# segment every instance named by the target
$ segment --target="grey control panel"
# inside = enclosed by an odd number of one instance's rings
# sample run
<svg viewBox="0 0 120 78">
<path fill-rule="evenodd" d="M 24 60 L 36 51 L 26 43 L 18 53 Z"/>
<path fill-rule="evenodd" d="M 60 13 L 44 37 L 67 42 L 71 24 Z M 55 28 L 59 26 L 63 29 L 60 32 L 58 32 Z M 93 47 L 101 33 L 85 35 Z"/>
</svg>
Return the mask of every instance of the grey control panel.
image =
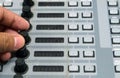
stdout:
<svg viewBox="0 0 120 78">
<path fill-rule="evenodd" d="M 19 33 L 25 38 L 26 42 L 25 46 L 12 55 L 14 56 L 8 62 L 4 63 L 0 62 L 0 78 L 120 78 L 120 0 L 0 0 L 0 6 L 1 6 L 10 10 L 16 13 L 27 20 L 30 24 L 30 29 L 26 31 L 20 31 Z"/>
</svg>

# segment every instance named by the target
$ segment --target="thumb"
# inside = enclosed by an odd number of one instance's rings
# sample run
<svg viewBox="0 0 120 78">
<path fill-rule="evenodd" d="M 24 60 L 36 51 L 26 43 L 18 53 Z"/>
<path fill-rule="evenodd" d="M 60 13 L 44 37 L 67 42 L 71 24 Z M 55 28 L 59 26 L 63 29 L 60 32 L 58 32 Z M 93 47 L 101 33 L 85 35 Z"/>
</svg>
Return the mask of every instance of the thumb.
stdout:
<svg viewBox="0 0 120 78">
<path fill-rule="evenodd" d="M 17 34 L 12 35 L 14 34 L 4 33 L 0 33 L 0 53 L 7 52 L 9 52 L 17 50 L 24 46 L 25 41 L 24 40 L 24 39 L 21 35 Z"/>
</svg>

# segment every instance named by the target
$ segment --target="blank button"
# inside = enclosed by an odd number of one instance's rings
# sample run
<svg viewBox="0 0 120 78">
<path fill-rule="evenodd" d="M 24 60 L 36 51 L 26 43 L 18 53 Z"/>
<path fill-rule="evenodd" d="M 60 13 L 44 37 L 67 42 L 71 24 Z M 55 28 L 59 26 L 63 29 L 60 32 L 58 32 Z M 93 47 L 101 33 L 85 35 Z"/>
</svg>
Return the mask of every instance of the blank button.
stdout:
<svg viewBox="0 0 120 78">
<path fill-rule="evenodd" d="M 84 12 L 82 12 L 82 18 L 92 18 L 92 12 L 86 11 Z"/>
<path fill-rule="evenodd" d="M 77 7 L 78 6 L 78 2 L 76 1 L 69 1 L 68 4 L 69 7 Z"/>
<path fill-rule="evenodd" d="M 110 19 L 110 24 L 120 24 L 120 19 L 116 17 L 114 17 Z"/>
<path fill-rule="evenodd" d="M 114 34 L 120 34 L 120 28 L 111 28 L 111 33 Z"/>
<path fill-rule="evenodd" d="M 79 43 L 79 38 L 77 37 L 69 37 L 68 39 L 68 43 Z"/>
<path fill-rule="evenodd" d="M 83 24 L 82 26 L 82 30 L 93 30 L 93 24 Z"/>
<path fill-rule="evenodd" d="M 85 0 L 81 2 L 81 5 L 84 7 L 91 7 L 92 6 L 92 2 L 88 0 L 85 1 Z"/>
<path fill-rule="evenodd" d="M 117 6 L 118 6 L 118 2 L 114 0 L 110 0 L 112 1 L 108 1 L 108 6 L 112 7 Z"/>
<path fill-rule="evenodd" d="M 119 15 L 119 10 L 117 9 L 110 9 L 109 11 L 109 15 Z"/>
<path fill-rule="evenodd" d="M 112 44 L 120 44 L 120 37 L 115 37 L 113 38 L 112 39 Z"/>
<path fill-rule="evenodd" d="M 6 7 L 12 7 L 13 3 L 13 1 L 11 0 L 5 0 L 3 6 Z"/>
<path fill-rule="evenodd" d="M 115 71 L 116 73 L 120 73 L 120 65 L 116 65 L 115 67 Z"/>
<path fill-rule="evenodd" d="M 113 56 L 116 57 L 120 57 L 120 50 L 114 50 L 113 52 Z"/>
<path fill-rule="evenodd" d="M 86 50 L 84 51 L 83 52 L 83 56 L 86 57 L 95 57 L 95 51 L 91 50 Z"/>
<path fill-rule="evenodd" d="M 94 37 L 83 37 L 82 39 L 83 43 L 94 43 Z"/>
<path fill-rule="evenodd" d="M 68 30 L 78 30 L 79 29 L 79 25 L 75 24 L 69 24 L 68 26 Z"/>
<path fill-rule="evenodd" d="M 84 72 L 87 73 L 92 73 L 96 72 L 96 69 L 95 65 L 85 65 L 84 68 Z"/>
<path fill-rule="evenodd" d="M 80 72 L 80 69 L 78 65 L 71 65 L 68 67 L 68 71 L 71 72 Z"/>
<path fill-rule="evenodd" d="M 79 51 L 75 50 L 69 50 L 68 55 L 70 57 L 79 57 Z"/>
<path fill-rule="evenodd" d="M 76 12 L 69 12 L 68 14 L 68 18 L 78 18 L 78 13 Z"/>
</svg>

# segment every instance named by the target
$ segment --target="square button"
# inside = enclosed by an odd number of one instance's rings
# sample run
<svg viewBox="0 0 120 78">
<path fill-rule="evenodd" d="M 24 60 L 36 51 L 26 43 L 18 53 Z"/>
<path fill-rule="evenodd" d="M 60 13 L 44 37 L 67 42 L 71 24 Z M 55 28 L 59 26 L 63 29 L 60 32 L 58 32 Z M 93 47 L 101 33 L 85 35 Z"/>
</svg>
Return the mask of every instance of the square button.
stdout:
<svg viewBox="0 0 120 78">
<path fill-rule="evenodd" d="M 115 9 L 109 9 L 109 15 L 119 15 L 119 10 L 114 8 Z"/>
<path fill-rule="evenodd" d="M 68 4 L 69 7 L 77 7 L 78 6 L 78 2 L 76 1 L 69 1 Z"/>
<path fill-rule="evenodd" d="M 120 37 L 115 37 L 113 38 L 112 39 L 112 44 L 120 44 Z"/>
<path fill-rule="evenodd" d="M 92 12 L 88 11 L 83 12 L 81 14 L 83 19 L 84 18 L 92 18 Z"/>
<path fill-rule="evenodd" d="M 120 50 L 114 50 L 113 52 L 113 56 L 116 57 L 120 57 Z"/>
<path fill-rule="evenodd" d="M 69 24 L 68 26 L 68 30 L 79 30 L 79 25 L 77 24 Z"/>
<path fill-rule="evenodd" d="M 5 0 L 3 4 L 4 7 L 12 7 L 13 5 L 13 1 L 11 0 Z"/>
<path fill-rule="evenodd" d="M 77 12 L 69 12 L 68 14 L 68 18 L 78 18 L 79 16 Z"/>
<path fill-rule="evenodd" d="M 93 24 L 83 24 L 82 26 L 82 30 L 93 30 Z"/>
<path fill-rule="evenodd" d="M 120 24 L 120 19 L 116 17 L 114 17 L 110 19 L 110 24 Z"/>
<path fill-rule="evenodd" d="M 96 72 L 96 68 L 95 65 L 84 65 L 83 69 L 84 67 L 84 72 L 87 73 L 95 73 Z"/>
<path fill-rule="evenodd" d="M 79 57 L 79 51 L 75 50 L 69 50 L 68 52 L 68 56 L 71 57 Z"/>
<path fill-rule="evenodd" d="M 93 50 L 87 50 L 83 51 L 83 57 L 95 57 L 95 51 Z"/>
<path fill-rule="evenodd" d="M 88 0 L 83 0 L 85 1 L 81 1 L 81 6 L 84 7 L 91 7 L 92 5 L 92 1 Z"/>
<path fill-rule="evenodd" d="M 82 38 L 83 43 L 88 43 L 86 44 L 93 43 L 94 43 L 94 37 L 87 36 Z"/>
<path fill-rule="evenodd" d="M 115 71 L 116 73 L 120 73 L 120 65 L 116 65 L 115 67 Z"/>
<path fill-rule="evenodd" d="M 113 7 L 114 7 L 118 6 L 118 2 L 115 0 L 109 0 L 108 2 L 108 6 Z"/>
<path fill-rule="evenodd" d="M 79 37 L 69 37 L 68 39 L 68 43 L 79 43 Z"/>
<path fill-rule="evenodd" d="M 80 67 L 77 65 L 69 65 L 68 67 L 68 71 L 71 72 L 80 72 Z"/>
</svg>

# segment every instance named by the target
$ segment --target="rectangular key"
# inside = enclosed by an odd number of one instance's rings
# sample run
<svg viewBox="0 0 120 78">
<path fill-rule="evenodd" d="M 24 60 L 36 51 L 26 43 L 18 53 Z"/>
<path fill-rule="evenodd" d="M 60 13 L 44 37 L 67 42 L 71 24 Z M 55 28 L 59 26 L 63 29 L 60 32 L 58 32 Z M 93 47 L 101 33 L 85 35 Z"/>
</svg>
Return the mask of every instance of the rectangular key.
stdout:
<svg viewBox="0 0 120 78">
<path fill-rule="evenodd" d="M 40 2 L 39 1 L 38 6 L 64 6 L 64 2 Z"/>
</svg>

